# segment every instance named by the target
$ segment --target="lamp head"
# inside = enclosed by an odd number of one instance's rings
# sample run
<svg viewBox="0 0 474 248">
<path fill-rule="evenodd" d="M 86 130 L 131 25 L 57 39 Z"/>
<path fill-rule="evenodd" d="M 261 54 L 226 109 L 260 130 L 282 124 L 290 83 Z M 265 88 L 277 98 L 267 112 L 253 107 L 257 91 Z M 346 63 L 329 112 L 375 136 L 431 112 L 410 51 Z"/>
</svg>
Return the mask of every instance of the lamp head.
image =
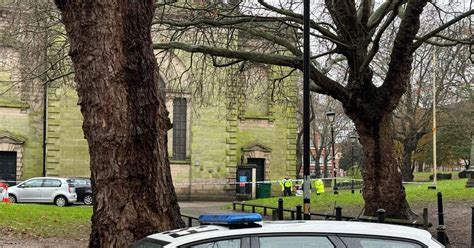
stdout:
<svg viewBox="0 0 474 248">
<path fill-rule="evenodd" d="M 334 122 L 336 113 L 331 111 L 330 111 L 326 113 L 326 115 L 329 121 L 332 123 Z"/>
</svg>

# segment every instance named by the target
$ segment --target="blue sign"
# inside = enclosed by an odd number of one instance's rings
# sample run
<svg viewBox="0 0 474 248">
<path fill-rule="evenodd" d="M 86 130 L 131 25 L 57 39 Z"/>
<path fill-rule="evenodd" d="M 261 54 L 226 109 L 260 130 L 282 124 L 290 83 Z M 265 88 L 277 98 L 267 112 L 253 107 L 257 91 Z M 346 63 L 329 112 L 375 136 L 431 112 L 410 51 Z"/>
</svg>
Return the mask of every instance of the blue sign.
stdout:
<svg viewBox="0 0 474 248">
<path fill-rule="evenodd" d="M 247 182 L 247 176 L 240 176 L 239 179 L 240 182 Z"/>
</svg>

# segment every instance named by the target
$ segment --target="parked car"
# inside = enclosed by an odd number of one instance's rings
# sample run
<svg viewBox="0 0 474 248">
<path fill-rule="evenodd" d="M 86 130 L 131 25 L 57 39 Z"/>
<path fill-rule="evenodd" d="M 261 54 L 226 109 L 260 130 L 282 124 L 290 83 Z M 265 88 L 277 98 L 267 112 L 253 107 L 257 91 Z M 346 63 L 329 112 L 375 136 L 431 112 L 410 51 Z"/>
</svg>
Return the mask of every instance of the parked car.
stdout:
<svg viewBox="0 0 474 248">
<path fill-rule="evenodd" d="M 66 206 L 76 202 L 77 198 L 74 185 L 72 181 L 64 178 L 54 177 L 38 177 L 29 179 L 17 185 L 8 188 L 10 202 L 14 203 L 21 202 L 44 203 L 53 203 L 59 206 Z"/>
<path fill-rule="evenodd" d="M 223 247 L 228 248 L 286 248 L 290 247 L 321 248 L 372 248 L 376 247 L 391 248 L 440 248 L 445 247 L 433 239 L 430 233 L 424 230 L 409 227 L 375 223 L 336 221 L 280 221 L 262 222 L 260 214 L 222 214 L 202 215 L 199 219 L 201 226 L 180 229 L 154 234 L 136 242 L 131 246 L 137 248 L 170 248 L 174 247 L 199 248 Z"/>
<path fill-rule="evenodd" d="M 93 199 L 91 181 L 89 178 L 84 178 L 79 177 L 75 178 L 70 178 L 70 179 L 73 183 L 74 184 L 77 196 L 77 200 L 78 202 L 82 202 L 86 205 L 90 205 L 93 203 Z"/>
</svg>

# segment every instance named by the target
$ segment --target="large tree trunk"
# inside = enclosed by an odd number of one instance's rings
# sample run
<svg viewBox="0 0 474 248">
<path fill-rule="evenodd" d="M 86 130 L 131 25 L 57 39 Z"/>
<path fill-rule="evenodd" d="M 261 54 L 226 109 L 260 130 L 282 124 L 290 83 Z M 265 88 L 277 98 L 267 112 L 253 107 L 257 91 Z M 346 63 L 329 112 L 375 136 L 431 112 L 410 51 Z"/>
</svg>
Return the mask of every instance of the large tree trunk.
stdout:
<svg viewBox="0 0 474 248">
<path fill-rule="evenodd" d="M 164 103 L 163 87 L 157 82 L 155 57 L 153 53 L 150 29 L 154 11 L 154 0 L 103 0 L 99 1 L 81 0 L 56 0 L 56 4 L 61 11 L 71 47 L 70 55 L 74 64 L 75 76 L 81 109 L 84 119 L 83 129 L 89 145 L 92 183 L 95 201 L 93 209 L 92 226 L 89 247 L 126 247 L 134 241 L 158 231 L 181 227 L 184 224 L 181 219 L 176 195 L 172 183 L 167 152 L 167 131 L 169 127 L 168 113 Z"/>
<path fill-rule="evenodd" d="M 412 153 L 416 148 L 416 143 L 413 147 L 413 144 L 404 144 L 404 147 L 402 157 L 402 171 L 403 181 L 408 182 L 409 182 L 413 181 L 414 177 L 413 173 L 414 169 L 411 158 L 412 157 Z"/>
<path fill-rule="evenodd" d="M 364 182 L 363 195 L 365 202 L 365 214 L 373 217 L 378 209 L 385 209 L 387 217 L 396 218 L 411 218 L 413 214 L 410 209 L 405 197 L 406 196 L 402 182 L 402 178 L 394 157 L 393 129 L 390 122 L 391 114 L 387 113 L 378 120 L 370 122 L 365 122 L 356 116 L 351 116 L 353 119 L 360 137 L 360 141 L 364 148 L 365 166 L 363 173 Z"/>
<path fill-rule="evenodd" d="M 403 144 L 402 165 L 402 171 L 403 181 L 409 182 L 413 181 L 414 177 L 413 172 L 415 168 L 415 166 L 412 161 L 412 155 L 415 150 L 416 150 L 419 140 L 427 133 L 423 131 L 418 131 L 412 130 L 414 131 L 409 132 L 406 137 Z"/>
</svg>

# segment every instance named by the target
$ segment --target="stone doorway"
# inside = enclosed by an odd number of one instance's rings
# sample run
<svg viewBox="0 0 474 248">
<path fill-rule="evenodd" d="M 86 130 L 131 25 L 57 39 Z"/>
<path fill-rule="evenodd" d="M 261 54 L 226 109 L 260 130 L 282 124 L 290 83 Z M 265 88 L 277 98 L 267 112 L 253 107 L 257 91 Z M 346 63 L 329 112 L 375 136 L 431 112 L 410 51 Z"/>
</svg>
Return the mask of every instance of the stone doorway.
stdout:
<svg viewBox="0 0 474 248">
<path fill-rule="evenodd" d="M 243 159 L 249 164 L 257 164 L 257 181 L 263 181 L 269 177 L 271 154 L 272 149 L 264 145 L 256 143 L 258 144 L 252 144 L 245 146 L 241 147 Z M 262 178 L 264 180 L 258 180 Z M 260 172 L 259 170 L 260 167 Z"/>
<path fill-rule="evenodd" d="M 8 170 L 4 170 L 6 174 L 10 174 L 8 175 L 9 181 L 18 181 L 21 179 L 22 171 L 22 167 L 23 147 L 25 140 L 6 132 L 0 134 L 0 152 L 4 158 L 7 164 L 11 167 L 12 162 L 15 167 L 14 169 L 10 168 Z M 11 174 L 13 170 L 13 176 Z M 14 161 L 10 161 L 13 159 Z"/>
</svg>

